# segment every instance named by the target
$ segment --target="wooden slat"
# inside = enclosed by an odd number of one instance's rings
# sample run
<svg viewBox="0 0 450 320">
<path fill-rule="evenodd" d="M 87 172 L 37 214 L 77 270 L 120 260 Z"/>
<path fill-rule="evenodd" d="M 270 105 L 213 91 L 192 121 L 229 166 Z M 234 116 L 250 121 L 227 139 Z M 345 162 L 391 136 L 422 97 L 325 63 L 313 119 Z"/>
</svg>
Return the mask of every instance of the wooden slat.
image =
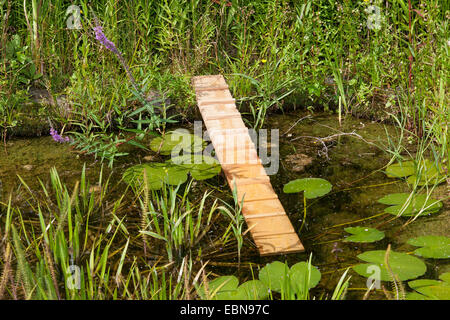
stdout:
<svg viewBox="0 0 450 320">
<path fill-rule="evenodd" d="M 233 99 L 223 76 L 222 75 L 193 77 L 192 82 L 196 93 L 197 103 L 219 160 L 230 187 L 236 189 L 239 200 L 243 199 L 242 212 L 254 241 L 261 255 L 281 254 L 305 251 L 277 195 L 274 191 L 252 141 Z"/>
</svg>

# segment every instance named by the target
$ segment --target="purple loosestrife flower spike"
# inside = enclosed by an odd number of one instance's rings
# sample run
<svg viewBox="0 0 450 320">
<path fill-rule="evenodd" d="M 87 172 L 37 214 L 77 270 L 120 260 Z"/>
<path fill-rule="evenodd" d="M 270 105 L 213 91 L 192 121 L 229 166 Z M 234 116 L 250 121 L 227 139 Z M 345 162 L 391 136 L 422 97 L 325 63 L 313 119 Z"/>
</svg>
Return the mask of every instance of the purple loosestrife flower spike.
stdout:
<svg viewBox="0 0 450 320">
<path fill-rule="evenodd" d="M 63 137 L 60 135 L 58 133 L 52 126 L 50 129 L 50 134 L 52 137 L 54 141 L 61 143 L 68 142 L 70 141 L 69 137 Z"/>
<path fill-rule="evenodd" d="M 97 24 L 94 28 L 96 39 L 98 41 L 109 50 L 113 52 L 118 58 L 123 67 L 124 67 L 127 74 L 129 78 L 131 83 L 136 91 L 140 93 L 140 91 L 137 85 L 136 81 L 130 71 L 129 67 L 126 62 L 119 50 L 118 50 L 113 42 L 108 39 L 107 38 L 103 31 L 102 26 L 101 26 Z"/>
<path fill-rule="evenodd" d="M 97 26 L 93 28 L 95 32 L 96 40 L 97 40 L 102 44 L 109 50 L 116 54 L 116 55 L 120 55 L 120 53 L 113 42 L 108 39 L 107 38 L 105 35 L 101 26 Z"/>
</svg>

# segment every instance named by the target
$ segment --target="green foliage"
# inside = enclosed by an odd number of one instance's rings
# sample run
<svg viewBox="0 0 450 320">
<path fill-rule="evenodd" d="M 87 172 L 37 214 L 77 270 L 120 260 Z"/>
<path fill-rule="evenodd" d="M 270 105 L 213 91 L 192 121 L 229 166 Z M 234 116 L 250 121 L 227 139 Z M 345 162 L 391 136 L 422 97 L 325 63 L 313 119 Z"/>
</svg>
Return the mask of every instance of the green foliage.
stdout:
<svg viewBox="0 0 450 320">
<path fill-rule="evenodd" d="M 319 282 L 321 278 L 321 273 L 317 268 L 311 265 L 311 259 L 307 262 L 303 261 L 295 264 L 290 268 L 284 263 L 277 261 L 268 264 L 259 271 L 259 279 L 269 288 L 273 291 L 281 293 L 283 299 L 307 299 L 309 294 L 309 289 L 314 288 Z"/>
<path fill-rule="evenodd" d="M 393 178 L 398 178 L 407 177 L 408 184 L 415 185 L 417 184 L 418 186 L 438 184 L 444 182 L 446 177 L 443 169 L 441 165 L 427 159 L 418 163 L 411 161 L 399 162 L 391 165 L 387 167 L 386 172 L 386 176 Z"/>
<path fill-rule="evenodd" d="M 199 296 L 204 300 L 254 300 L 263 300 L 268 298 L 269 294 L 268 289 L 261 280 L 253 280 L 247 281 L 239 285 L 239 280 L 234 276 L 221 276 L 207 283 L 207 285 L 203 284 L 198 291 Z"/>
<path fill-rule="evenodd" d="M 450 238 L 443 236 L 436 236 L 430 235 L 428 236 L 423 236 L 415 238 L 409 239 L 407 243 L 417 247 L 422 247 L 415 250 L 414 254 L 425 258 L 444 259 L 450 258 Z"/>
<path fill-rule="evenodd" d="M 384 211 L 391 214 L 396 215 L 400 215 L 406 217 L 414 216 L 418 214 L 422 215 L 435 213 L 439 211 L 442 207 L 442 202 L 431 198 L 426 194 L 421 194 L 417 195 L 405 193 L 395 193 L 383 197 L 378 200 L 379 203 L 386 204 L 391 206 L 386 208 Z"/>
<path fill-rule="evenodd" d="M 348 227 L 343 230 L 353 235 L 347 237 L 342 241 L 346 242 L 350 242 L 367 243 L 378 241 L 384 238 L 385 237 L 384 232 L 378 230 L 374 228 L 360 227 Z"/>
<path fill-rule="evenodd" d="M 149 163 L 132 166 L 123 173 L 123 177 L 124 181 L 135 188 L 140 189 L 144 183 L 144 179 L 147 179 L 147 186 L 149 190 L 156 190 L 160 189 L 166 184 L 175 186 L 186 182 L 189 174 L 196 180 L 203 180 L 211 178 L 220 173 L 221 167 L 219 163 L 213 158 L 205 156 L 188 156 L 190 155 L 173 158 L 163 163 Z M 144 172 L 146 173 L 146 177 L 144 178 Z"/>
<path fill-rule="evenodd" d="M 393 274 L 401 281 L 403 281 L 416 278 L 422 275 L 426 272 L 426 266 L 423 261 L 413 256 L 403 253 L 390 251 L 389 258 L 389 267 Z M 364 277 L 369 277 L 373 276 L 373 266 L 379 268 L 380 272 L 380 281 L 391 281 L 392 279 L 389 271 L 385 263 L 385 250 L 376 250 L 374 251 L 368 251 L 358 255 L 357 257 L 368 263 L 358 264 L 353 266 L 353 270 Z"/>
<path fill-rule="evenodd" d="M 450 300 L 450 273 L 443 273 L 439 278 L 443 281 L 423 279 L 411 281 L 409 281 L 408 284 L 411 288 L 415 290 L 414 292 L 408 293 L 406 298 L 409 300 Z"/>
<path fill-rule="evenodd" d="M 177 154 L 177 156 L 180 152 L 189 153 L 196 153 L 201 151 L 204 149 L 206 142 L 201 138 L 193 134 L 188 133 L 183 130 L 177 131 L 176 130 L 167 133 L 160 137 L 154 138 L 150 143 L 150 149 L 163 155 Z"/>
<path fill-rule="evenodd" d="M 305 178 L 303 179 L 298 179 L 291 181 L 284 186 L 283 191 L 286 193 L 297 193 L 303 191 L 306 198 L 311 199 L 315 198 L 320 197 L 330 192 L 333 186 L 327 181 L 323 179 L 319 178 Z"/>
</svg>

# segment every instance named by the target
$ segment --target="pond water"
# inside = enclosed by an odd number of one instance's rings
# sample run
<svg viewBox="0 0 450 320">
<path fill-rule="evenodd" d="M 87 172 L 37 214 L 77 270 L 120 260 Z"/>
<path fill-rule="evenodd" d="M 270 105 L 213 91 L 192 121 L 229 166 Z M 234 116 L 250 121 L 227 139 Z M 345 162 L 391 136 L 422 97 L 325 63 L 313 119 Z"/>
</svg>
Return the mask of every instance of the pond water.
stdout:
<svg viewBox="0 0 450 320">
<path fill-rule="evenodd" d="M 413 247 L 405 243 L 409 238 L 424 235 L 450 235 L 448 199 L 438 214 L 420 217 L 403 228 L 406 218 L 393 219 L 392 215 L 382 214 L 384 206 L 375 201 L 388 193 L 409 191 L 408 185 L 404 181 L 387 178 L 383 171 L 390 158 L 387 148 L 386 132 L 395 141 L 397 134 L 395 127 L 350 117 L 343 119 L 340 125 L 336 115 L 296 113 L 285 115 L 271 114 L 265 126 L 269 129 L 278 129 L 280 137 L 280 160 L 277 174 L 271 176 L 272 184 L 295 228 L 299 230 L 303 217 L 303 199 L 301 194 L 283 194 L 283 185 L 296 178 L 314 177 L 326 179 L 332 183 L 334 189 L 327 195 L 318 199 L 308 200 L 306 220 L 300 238 L 305 248 L 305 253 L 259 258 L 248 234 L 242 253 L 243 266 L 249 262 L 262 266 L 274 260 L 286 261 L 289 265 L 306 260 L 312 252 L 313 263 L 322 273 L 322 281 L 311 293 L 318 296 L 325 291 L 330 293 L 346 268 L 360 262 L 356 256 L 363 251 L 385 249 L 389 243 L 394 251 L 411 252 Z M 94 186 L 102 167 L 101 162 L 72 150 L 69 145 L 56 143 L 48 136 L 35 138 L 9 140 L 0 150 L 0 200 L 5 202 L 9 193 L 13 193 L 13 201 L 16 205 L 23 206 L 25 192 L 18 175 L 27 183 L 34 192 L 41 190 L 38 178 L 48 187 L 50 169 L 55 166 L 63 182 L 72 187 L 79 178 L 84 164 L 88 178 Z M 383 240 L 374 243 L 362 244 L 341 241 L 347 234 L 343 229 L 348 226 L 363 226 L 374 227 L 385 232 L 386 236 Z M 122 173 L 130 165 L 146 161 L 144 151 L 130 151 L 131 155 L 120 159 L 112 170 L 103 165 L 104 176 L 111 175 L 111 182 L 118 185 L 114 189 L 118 194 L 125 189 L 125 183 L 118 183 Z M 218 275 L 237 274 L 236 255 L 224 253 L 211 261 L 209 270 Z M 450 271 L 450 265 L 447 260 L 424 259 L 427 265 L 427 272 L 423 278 L 437 279 L 439 274 Z M 214 192 L 214 196 L 230 199 L 231 194 L 222 176 L 196 186 L 199 195 L 212 185 L 223 192 Z M 366 290 L 366 279 L 351 271 L 351 280 L 348 298 L 361 299 Z M 435 198 L 444 198 L 447 193 L 446 184 L 441 184 L 434 192 Z M 251 278 L 250 268 L 239 268 L 241 281 Z M 370 298 L 384 298 L 383 292 L 372 293 Z"/>
</svg>

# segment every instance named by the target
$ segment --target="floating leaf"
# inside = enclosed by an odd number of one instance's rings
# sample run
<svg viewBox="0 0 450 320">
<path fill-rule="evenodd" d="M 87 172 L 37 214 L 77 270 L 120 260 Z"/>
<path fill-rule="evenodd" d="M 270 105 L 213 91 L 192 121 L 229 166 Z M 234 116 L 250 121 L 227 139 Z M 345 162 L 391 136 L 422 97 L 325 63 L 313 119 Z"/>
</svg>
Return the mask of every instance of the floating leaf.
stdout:
<svg viewBox="0 0 450 320">
<path fill-rule="evenodd" d="M 292 266 L 289 272 L 291 287 L 297 292 L 302 292 L 305 287 L 305 283 L 309 281 L 308 289 L 315 287 L 319 282 L 321 278 L 321 273 L 316 267 L 311 265 L 311 272 L 309 273 L 308 267 L 309 263 L 302 261 Z"/>
<path fill-rule="evenodd" d="M 450 273 L 445 273 L 440 276 L 440 279 L 443 281 L 423 279 L 408 282 L 409 286 L 417 292 L 408 293 L 407 298 L 409 300 L 450 300 Z"/>
<path fill-rule="evenodd" d="M 150 149 L 156 152 L 158 152 L 164 155 L 169 155 L 173 152 L 178 155 L 182 150 L 188 153 L 194 153 L 202 151 L 204 149 L 206 142 L 201 138 L 193 134 L 191 134 L 186 130 L 177 130 L 166 133 L 164 136 L 155 138 L 150 142 Z"/>
<path fill-rule="evenodd" d="M 397 275 L 400 281 L 403 281 L 416 278 L 422 275 L 426 272 L 426 266 L 424 262 L 418 258 L 404 253 L 390 251 L 389 258 L 389 266 L 393 273 Z M 353 270 L 364 277 L 374 277 L 374 272 L 373 274 L 374 267 L 380 269 L 379 275 L 381 281 L 390 281 L 391 279 L 384 261 L 386 252 L 383 250 L 377 250 L 373 251 L 368 251 L 358 255 L 358 258 L 369 263 L 363 264 L 359 264 L 353 267 Z"/>
<path fill-rule="evenodd" d="M 221 276 L 209 282 L 207 286 L 207 294 L 206 289 L 203 284 L 198 291 L 199 296 L 204 300 L 208 299 L 221 300 L 237 300 L 241 297 L 238 296 L 237 289 L 239 284 L 239 280 L 234 276 Z"/>
<path fill-rule="evenodd" d="M 417 164 L 413 161 L 408 161 L 396 163 L 391 165 L 386 168 L 386 176 L 393 178 L 400 178 L 407 177 L 407 184 L 416 184 L 420 186 L 434 184 L 438 184 L 443 182 L 446 178 L 443 168 L 437 163 L 427 159 Z"/>
<path fill-rule="evenodd" d="M 409 176 L 414 174 L 415 170 L 415 165 L 413 161 L 403 161 L 405 162 L 400 162 L 390 165 L 386 168 L 386 175 L 391 178 L 400 178 Z"/>
<path fill-rule="evenodd" d="M 289 284 L 288 277 L 289 271 L 289 267 L 284 263 L 277 261 L 268 264 L 260 270 L 259 275 L 259 279 L 269 288 L 274 291 L 279 292 Z"/>
<path fill-rule="evenodd" d="M 354 235 L 346 237 L 343 241 L 348 242 L 354 242 L 365 243 L 374 242 L 383 239 L 385 236 L 384 232 L 378 230 L 374 228 L 358 227 L 348 227 L 343 230 Z"/>
<path fill-rule="evenodd" d="M 193 178 L 197 180 L 203 180 L 211 178 L 215 176 L 220 173 L 221 167 L 218 161 L 212 157 L 200 155 L 185 155 L 183 156 L 175 157 L 170 160 L 173 163 L 182 166 L 187 169 L 188 169 Z"/>
<path fill-rule="evenodd" d="M 330 192 L 332 188 L 332 186 L 327 180 L 319 178 L 304 178 L 302 179 L 298 179 L 291 181 L 284 185 L 283 191 L 286 193 L 297 193 L 303 191 L 306 198 L 311 199 L 319 197 L 324 195 Z"/>
<path fill-rule="evenodd" d="M 269 290 L 265 284 L 262 281 L 258 280 L 252 280 L 245 282 L 238 287 L 236 295 L 241 300 L 263 300 L 268 298 L 269 294 Z"/>
<path fill-rule="evenodd" d="M 423 236 L 415 238 L 408 240 L 408 244 L 421 248 L 415 250 L 414 253 L 415 255 L 422 256 L 426 258 L 445 259 L 450 258 L 450 238 L 443 236 L 436 236 L 431 235 L 427 236 Z"/>
<path fill-rule="evenodd" d="M 133 166 L 129 168 L 124 172 L 123 177 L 124 181 L 133 186 L 136 187 L 142 186 L 144 182 L 144 172 L 146 172 L 148 188 L 151 190 L 156 190 L 161 189 L 164 183 L 174 185 L 183 184 L 187 179 L 188 170 L 182 167 L 174 166 L 168 163 L 148 163 Z"/>
<path fill-rule="evenodd" d="M 417 215 L 422 209 L 423 211 L 420 215 L 434 213 L 439 211 L 442 206 L 442 202 L 431 198 L 424 194 L 415 195 L 411 195 L 407 193 L 396 193 L 385 196 L 377 201 L 384 204 L 393 205 L 383 210 L 386 212 L 394 215 L 398 215 L 400 214 L 405 217 Z M 407 204 L 408 200 L 410 202 Z"/>
</svg>

